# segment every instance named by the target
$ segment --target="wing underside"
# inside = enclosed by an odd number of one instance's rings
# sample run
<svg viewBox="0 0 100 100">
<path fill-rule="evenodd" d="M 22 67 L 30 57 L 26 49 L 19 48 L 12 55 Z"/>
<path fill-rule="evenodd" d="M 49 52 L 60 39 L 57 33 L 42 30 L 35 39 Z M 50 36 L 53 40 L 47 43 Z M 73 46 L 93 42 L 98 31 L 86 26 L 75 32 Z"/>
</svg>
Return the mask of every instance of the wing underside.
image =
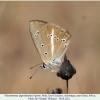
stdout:
<svg viewBox="0 0 100 100">
<path fill-rule="evenodd" d="M 63 56 L 66 52 L 70 39 L 71 36 L 67 30 L 63 28 L 59 25 L 52 23 L 42 22 L 44 21 L 40 22 L 37 22 L 33 21 L 31 22 L 30 23 L 30 27 L 31 35 L 35 44 L 36 47 L 44 63 L 48 65 L 48 64 L 54 62 L 52 61 L 59 62 L 60 62 Z"/>
</svg>

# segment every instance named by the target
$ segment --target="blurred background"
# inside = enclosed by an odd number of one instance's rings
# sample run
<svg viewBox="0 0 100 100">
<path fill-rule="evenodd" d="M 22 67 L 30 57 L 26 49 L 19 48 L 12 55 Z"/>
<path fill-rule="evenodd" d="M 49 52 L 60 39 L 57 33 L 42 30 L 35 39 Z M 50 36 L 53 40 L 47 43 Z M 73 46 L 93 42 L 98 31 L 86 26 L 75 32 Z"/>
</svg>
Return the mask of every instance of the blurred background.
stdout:
<svg viewBox="0 0 100 100">
<path fill-rule="evenodd" d="M 67 54 L 67 58 L 71 61 L 72 65 L 76 68 L 77 72 L 73 77 L 73 78 L 69 80 L 69 93 L 97 93 L 95 94 L 100 93 L 100 2 L 72 2 L 68 1 L 62 2 L 38 2 L 35 1 L 31 2 L 0 2 L 0 93 L 29 93 L 27 94 L 34 93 L 46 93 L 47 88 L 49 88 L 50 92 L 53 88 L 61 88 L 63 91 L 63 93 L 66 93 L 66 81 L 62 80 L 62 79 L 56 76 L 56 74 L 51 73 L 51 70 L 45 70 L 39 69 L 32 79 L 30 81 L 29 77 L 33 74 L 36 69 L 37 68 L 35 68 L 31 70 L 30 67 L 42 62 L 42 61 L 34 45 L 30 35 L 29 28 L 29 21 L 32 20 L 41 20 L 49 22 L 54 22 L 59 24 L 66 28 L 71 34 L 72 35 L 70 44 L 66 54 Z"/>
</svg>

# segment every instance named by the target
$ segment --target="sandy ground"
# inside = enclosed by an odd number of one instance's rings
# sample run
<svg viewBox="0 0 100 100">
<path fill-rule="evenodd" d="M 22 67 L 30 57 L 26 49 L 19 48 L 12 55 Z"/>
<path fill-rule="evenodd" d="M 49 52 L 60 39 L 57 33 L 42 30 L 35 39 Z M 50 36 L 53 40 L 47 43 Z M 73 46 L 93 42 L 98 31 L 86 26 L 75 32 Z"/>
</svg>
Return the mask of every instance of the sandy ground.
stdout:
<svg viewBox="0 0 100 100">
<path fill-rule="evenodd" d="M 69 80 L 69 93 L 100 93 L 100 38 L 100 2 L 69 2 L 65 1 L 67 2 L 0 2 L 0 93 L 46 93 L 47 88 L 51 89 L 50 90 L 51 92 L 52 88 L 62 88 L 64 94 L 65 92 L 66 94 L 66 82 L 63 80 L 57 77 L 55 74 L 51 73 L 51 70 L 45 70 L 39 69 L 32 79 L 30 81 L 29 77 L 33 74 L 36 69 L 37 68 L 35 68 L 31 70 L 29 68 L 37 64 L 42 62 L 42 61 L 34 45 L 30 35 L 29 28 L 29 21 L 37 19 L 46 21 L 50 22 L 54 22 L 59 24 L 66 28 L 71 34 L 72 35 L 71 42 L 68 49 L 66 54 L 68 58 L 75 67 L 77 71 L 77 74 L 73 76 L 73 78 Z"/>
</svg>

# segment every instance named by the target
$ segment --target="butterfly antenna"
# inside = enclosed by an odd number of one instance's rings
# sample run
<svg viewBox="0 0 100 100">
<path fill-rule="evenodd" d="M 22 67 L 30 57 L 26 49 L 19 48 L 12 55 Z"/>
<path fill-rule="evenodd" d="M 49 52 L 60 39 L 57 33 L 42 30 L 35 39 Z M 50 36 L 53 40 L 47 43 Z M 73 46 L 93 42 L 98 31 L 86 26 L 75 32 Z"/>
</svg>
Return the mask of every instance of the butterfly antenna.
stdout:
<svg viewBox="0 0 100 100">
<path fill-rule="evenodd" d="M 43 63 L 40 63 L 30 68 L 31 69 L 32 69 L 37 66 Z"/>
<path fill-rule="evenodd" d="M 35 71 L 31 77 L 29 78 L 31 79 L 37 71 L 40 67 L 41 69 L 40 65 Z"/>
</svg>

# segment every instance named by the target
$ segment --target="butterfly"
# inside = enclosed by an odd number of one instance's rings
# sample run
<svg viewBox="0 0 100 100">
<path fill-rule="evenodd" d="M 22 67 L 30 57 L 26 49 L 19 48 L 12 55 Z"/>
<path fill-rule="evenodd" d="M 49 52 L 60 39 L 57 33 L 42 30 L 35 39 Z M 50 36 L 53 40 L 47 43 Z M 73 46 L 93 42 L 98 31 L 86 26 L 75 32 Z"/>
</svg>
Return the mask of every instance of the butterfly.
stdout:
<svg viewBox="0 0 100 100">
<path fill-rule="evenodd" d="M 43 63 L 41 67 L 44 69 L 48 69 L 48 68 L 52 70 L 57 67 L 62 63 L 64 56 L 66 53 L 68 46 L 70 42 L 71 35 L 66 29 L 59 25 L 54 23 L 50 23 L 45 21 L 37 20 L 31 20 L 29 23 L 29 28 L 32 39 L 37 50 L 40 55 L 42 60 L 43 60 Z"/>
</svg>

